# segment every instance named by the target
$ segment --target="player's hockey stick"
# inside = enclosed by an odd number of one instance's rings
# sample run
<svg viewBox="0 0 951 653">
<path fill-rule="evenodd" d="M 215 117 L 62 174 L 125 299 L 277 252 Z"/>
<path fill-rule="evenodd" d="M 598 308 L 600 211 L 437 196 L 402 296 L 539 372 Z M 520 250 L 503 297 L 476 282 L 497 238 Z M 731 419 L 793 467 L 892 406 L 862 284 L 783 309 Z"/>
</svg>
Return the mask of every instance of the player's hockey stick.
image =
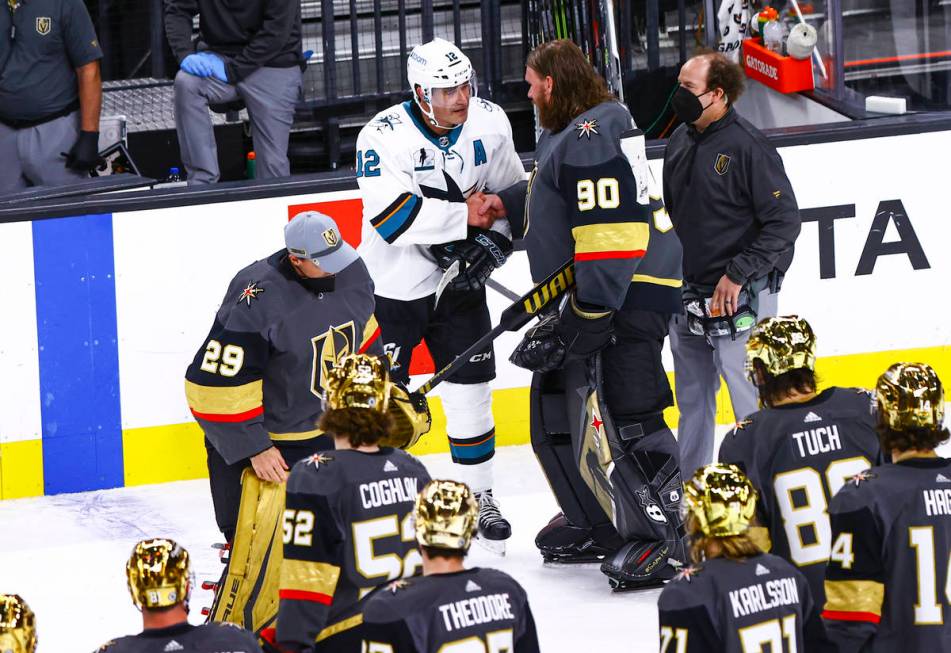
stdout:
<svg viewBox="0 0 951 653">
<path fill-rule="evenodd" d="M 569 260 L 541 282 L 503 311 L 499 324 L 483 336 L 446 366 L 434 374 L 430 379 L 414 391 L 426 395 L 437 385 L 447 379 L 469 362 L 470 358 L 479 352 L 502 333 L 508 331 L 516 331 L 538 316 L 542 309 L 564 295 L 575 286 L 573 260 Z"/>
</svg>

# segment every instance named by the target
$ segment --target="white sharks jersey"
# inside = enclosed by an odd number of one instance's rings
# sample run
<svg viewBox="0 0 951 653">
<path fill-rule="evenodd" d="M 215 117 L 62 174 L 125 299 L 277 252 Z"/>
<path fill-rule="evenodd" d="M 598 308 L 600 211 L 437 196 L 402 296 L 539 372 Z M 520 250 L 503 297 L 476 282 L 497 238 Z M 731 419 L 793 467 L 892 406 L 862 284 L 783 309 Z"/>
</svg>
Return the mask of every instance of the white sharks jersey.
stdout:
<svg viewBox="0 0 951 653">
<path fill-rule="evenodd" d="M 473 98 L 470 103 L 468 117 L 463 126 L 439 137 L 428 130 L 417 107 L 408 101 L 379 113 L 361 131 L 357 139 L 356 173 L 363 200 L 362 241 L 358 249 L 375 283 L 377 295 L 397 300 L 412 300 L 434 294 L 442 273 L 429 251 L 429 245 L 465 239 L 467 235 L 467 207 L 464 200 L 474 192 L 496 192 L 524 179 L 526 174 L 514 147 L 510 122 L 500 106 L 481 98 Z"/>
</svg>

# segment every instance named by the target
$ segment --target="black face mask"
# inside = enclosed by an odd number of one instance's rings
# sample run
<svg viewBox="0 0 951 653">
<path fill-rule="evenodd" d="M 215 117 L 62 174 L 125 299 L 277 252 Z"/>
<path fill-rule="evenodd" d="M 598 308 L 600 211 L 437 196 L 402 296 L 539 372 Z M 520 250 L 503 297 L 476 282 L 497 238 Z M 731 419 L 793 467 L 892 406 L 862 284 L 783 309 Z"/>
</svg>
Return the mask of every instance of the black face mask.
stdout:
<svg viewBox="0 0 951 653">
<path fill-rule="evenodd" d="M 694 94 L 686 88 L 679 85 L 672 98 L 672 107 L 677 117 L 683 122 L 688 124 L 692 124 L 696 122 L 710 105 L 704 106 L 699 99 L 712 91 L 708 91 L 698 95 Z"/>
</svg>

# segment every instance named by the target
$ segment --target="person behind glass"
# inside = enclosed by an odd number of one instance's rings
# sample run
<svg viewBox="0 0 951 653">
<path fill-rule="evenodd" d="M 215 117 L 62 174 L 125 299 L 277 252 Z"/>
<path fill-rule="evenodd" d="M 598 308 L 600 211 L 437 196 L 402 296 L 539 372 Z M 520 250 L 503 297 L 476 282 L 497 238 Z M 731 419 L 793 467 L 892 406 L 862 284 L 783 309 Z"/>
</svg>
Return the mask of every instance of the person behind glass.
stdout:
<svg viewBox="0 0 951 653">
<path fill-rule="evenodd" d="M 81 0 L 8 0 L 6 10 L 0 10 L 0 55 L 0 158 L 4 163 L 4 174 L 0 176 L 0 193 L 9 193 L 32 186 L 59 186 L 81 182 L 98 163 L 99 124 L 102 98 L 100 64 L 102 53 L 89 13 Z"/>
<path fill-rule="evenodd" d="M 682 474 L 688 479 L 696 469 L 712 461 L 717 393 L 721 374 L 726 382 L 737 421 L 758 409 L 756 389 L 744 374 L 745 343 L 756 321 L 777 314 L 777 295 L 783 277 L 792 260 L 795 240 L 801 225 L 796 199 L 778 153 L 763 134 L 735 111 L 734 104 L 743 91 L 743 70 L 718 52 L 702 52 L 687 61 L 681 69 L 671 105 L 682 123 L 672 135 L 666 149 L 663 172 L 664 202 L 683 247 L 684 311 L 672 318 L 669 330 L 675 369 L 675 391 L 680 413 L 678 434 Z"/>
<path fill-rule="evenodd" d="M 295 0 L 253 0 L 223 3 L 210 0 L 166 0 L 165 26 L 170 46 L 181 67 L 175 79 L 175 116 L 182 161 L 187 171 L 189 184 L 212 184 L 219 180 L 217 150 L 208 106 L 243 101 L 249 112 L 258 178 L 286 177 L 290 174 L 287 147 L 296 104 L 300 96 L 304 60 L 301 50 L 301 22 L 300 3 Z M 192 42 L 192 21 L 197 14 L 200 18 L 198 42 Z"/>
</svg>

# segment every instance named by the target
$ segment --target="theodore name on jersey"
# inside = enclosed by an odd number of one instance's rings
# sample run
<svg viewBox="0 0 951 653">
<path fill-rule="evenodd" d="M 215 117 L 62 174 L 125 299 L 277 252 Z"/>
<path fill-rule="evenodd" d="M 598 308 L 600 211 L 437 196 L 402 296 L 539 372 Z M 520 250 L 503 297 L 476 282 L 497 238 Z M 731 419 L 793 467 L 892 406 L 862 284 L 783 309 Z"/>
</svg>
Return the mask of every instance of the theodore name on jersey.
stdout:
<svg viewBox="0 0 951 653">
<path fill-rule="evenodd" d="M 497 621 L 514 621 L 515 617 L 512 611 L 508 593 L 495 593 L 452 602 L 438 606 L 439 611 L 443 618 L 445 627 L 449 632 L 469 627 Z"/>
<path fill-rule="evenodd" d="M 783 606 L 800 604 L 799 593 L 795 579 L 787 577 L 747 586 L 729 592 L 728 594 L 734 617 L 737 618 Z"/>
<path fill-rule="evenodd" d="M 398 503 L 412 503 L 418 494 L 418 477 L 401 477 L 382 480 L 370 483 L 360 484 L 359 493 L 364 509 L 368 509 Z"/>
</svg>

